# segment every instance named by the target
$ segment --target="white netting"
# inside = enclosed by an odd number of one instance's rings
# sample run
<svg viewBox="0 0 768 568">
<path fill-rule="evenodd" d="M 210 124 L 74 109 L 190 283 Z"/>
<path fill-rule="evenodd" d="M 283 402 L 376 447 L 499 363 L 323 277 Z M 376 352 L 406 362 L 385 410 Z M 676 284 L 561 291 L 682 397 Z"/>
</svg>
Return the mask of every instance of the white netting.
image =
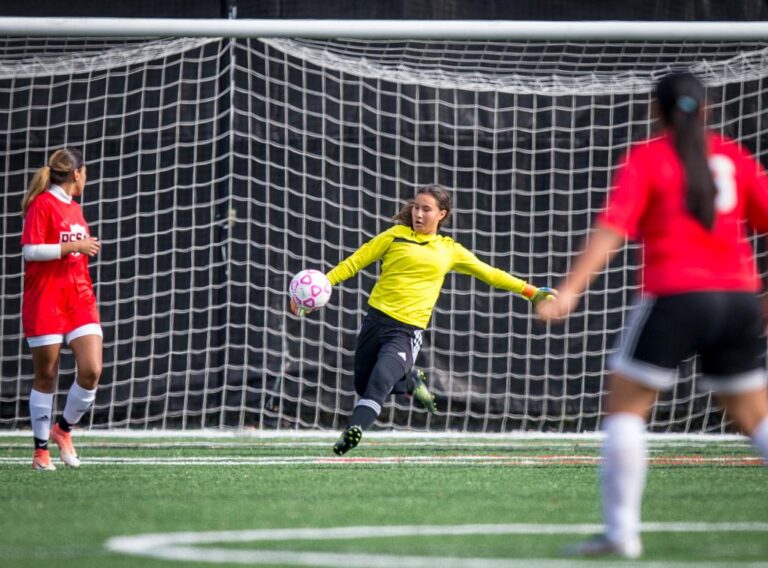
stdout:
<svg viewBox="0 0 768 568">
<path fill-rule="evenodd" d="M 448 42 L 349 40 L 341 42 L 275 38 L 262 40 L 274 48 L 322 67 L 364 77 L 439 88 L 557 95 L 623 93 L 648 91 L 655 80 L 671 68 L 689 68 L 713 85 L 758 79 L 763 76 L 768 56 L 766 45 L 754 42 L 733 43 L 593 42 L 517 42 L 483 41 Z"/>
<path fill-rule="evenodd" d="M 337 428 L 353 406 L 352 357 L 356 333 L 378 270 L 374 265 L 336 289 L 330 306 L 300 321 L 287 315 L 285 291 L 292 274 L 305 267 L 327 270 L 379 231 L 419 184 L 438 182 L 454 188 L 456 211 L 448 232 L 486 261 L 542 285 L 556 283 L 604 199 L 616 160 L 632 141 L 650 134 L 649 91 L 654 79 L 671 67 L 691 66 L 710 84 L 714 126 L 740 139 L 765 160 L 766 43 L 422 42 L 271 40 L 29 40 L 5 40 L 0 55 L 0 135 L 7 190 L 3 197 L 3 251 L 0 425 L 25 427 L 32 366 L 20 330 L 21 271 L 19 202 L 27 179 L 53 149 L 66 144 L 85 148 L 90 183 L 83 198 L 85 215 L 104 247 L 92 267 L 105 330 L 105 369 L 96 404 L 84 425 L 95 427 L 196 427 Z M 391 399 L 378 422 L 381 427 L 485 431 L 586 431 L 598 427 L 605 360 L 624 321 L 635 289 L 636 248 L 629 245 L 597 282 L 566 327 L 549 329 L 532 321 L 528 304 L 462 275 L 449 275 L 419 358 L 437 394 L 440 412 L 432 419 L 404 398 Z M 688 363 L 674 392 L 664 396 L 654 412 L 652 428 L 658 431 L 724 431 L 726 423 L 707 394 L 696 391 L 695 363 Z M 72 381 L 72 358 L 64 358 L 60 394 Z"/>
<path fill-rule="evenodd" d="M 95 39 L 91 37 L 87 40 L 75 38 L 35 39 L 31 38 L 23 43 L 7 39 L 0 46 L 0 79 L 27 78 L 82 74 L 146 63 L 191 50 L 216 40 L 204 38 L 146 39 L 134 38 L 121 40 L 112 38 Z"/>
</svg>

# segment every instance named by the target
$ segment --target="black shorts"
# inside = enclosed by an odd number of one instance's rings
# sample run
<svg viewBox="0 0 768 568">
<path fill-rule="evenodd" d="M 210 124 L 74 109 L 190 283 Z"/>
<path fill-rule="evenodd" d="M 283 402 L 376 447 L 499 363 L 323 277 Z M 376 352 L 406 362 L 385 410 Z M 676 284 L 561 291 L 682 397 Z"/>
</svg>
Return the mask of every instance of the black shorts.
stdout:
<svg viewBox="0 0 768 568">
<path fill-rule="evenodd" d="M 398 379 L 407 373 L 413 366 L 422 345 L 423 337 L 423 329 L 401 322 L 390 317 L 379 310 L 369 307 L 369 311 L 364 318 L 357 340 L 355 355 L 355 383 L 358 391 L 363 390 L 373 369 L 379 358 L 391 357 L 394 365 L 398 371 L 402 370 Z"/>
<path fill-rule="evenodd" d="M 696 354 L 700 355 L 701 376 L 698 383 L 706 389 L 724 393 L 738 393 L 760 388 L 766 384 L 764 323 L 762 319 L 759 298 L 754 293 L 717 291 L 713 292 L 696 292 L 643 299 L 633 310 L 616 352 L 612 356 L 609 362 L 611 370 L 650 387 L 663 390 L 671 388 L 676 380 L 678 366 L 685 359 Z"/>
</svg>

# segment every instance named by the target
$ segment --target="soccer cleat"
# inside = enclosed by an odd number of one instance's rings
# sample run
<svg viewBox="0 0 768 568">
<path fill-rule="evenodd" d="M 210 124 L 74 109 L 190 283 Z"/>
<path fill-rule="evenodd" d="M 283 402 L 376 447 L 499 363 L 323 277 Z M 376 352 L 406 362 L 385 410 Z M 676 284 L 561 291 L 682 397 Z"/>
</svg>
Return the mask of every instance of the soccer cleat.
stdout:
<svg viewBox="0 0 768 568">
<path fill-rule="evenodd" d="M 605 535 L 599 535 L 584 541 L 567 546 L 563 551 L 564 555 L 575 557 L 593 557 L 613 555 L 629 559 L 635 559 L 640 557 L 643 551 L 641 542 L 639 538 L 631 539 L 621 542 L 616 542 L 611 540 Z"/>
<path fill-rule="evenodd" d="M 358 426 L 350 426 L 343 431 L 333 448 L 334 453 L 338 455 L 343 455 L 358 445 L 362 437 L 362 429 Z"/>
<path fill-rule="evenodd" d="M 72 437 L 70 432 L 66 432 L 60 428 L 58 424 L 55 424 L 51 430 L 50 436 L 52 441 L 59 447 L 60 453 L 60 458 L 63 463 L 70 467 L 76 468 L 80 466 L 80 461 L 74 448 L 72 441 Z"/>
<path fill-rule="evenodd" d="M 32 467 L 35 470 L 43 470 L 52 471 L 56 470 L 56 466 L 52 463 L 49 450 L 45 449 L 35 449 L 33 458 Z"/>
<path fill-rule="evenodd" d="M 409 378 L 413 385 L 413 389 L 410 393 L 414 400 L 418 402 L 432 414 L 436 412 L 435 397 L 428 389 L 426 385 L 426 375 L 420 368 L 413 368 L 409 374 Z"/>
</svg>

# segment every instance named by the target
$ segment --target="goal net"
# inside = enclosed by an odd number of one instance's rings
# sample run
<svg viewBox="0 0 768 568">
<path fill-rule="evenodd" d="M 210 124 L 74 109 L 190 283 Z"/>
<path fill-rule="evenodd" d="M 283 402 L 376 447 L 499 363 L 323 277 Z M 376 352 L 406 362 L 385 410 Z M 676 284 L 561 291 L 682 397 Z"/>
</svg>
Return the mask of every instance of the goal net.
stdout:
<svg viewBox="0 0 768 568">
<path fill-rule="evenodd" d="M 743 142 L 768 165 L 768 126 L 765 116 L 768 43 L 682 42 L 327 41 L 283 39 L 117 39 L 5 38 L 0 49 L 0 153 L 5 183 L 1 209 L 3 263 L 0 353 L 0 425 L 4 428 L 29 428 L 27 404 L 34 373 L 20 323 L 22 278 L 20 201 L 28 179 L 54 149 L 65 145 L 83 148 L 90 178 L 81 201 L 89 224 L 104 246 L 91 265 L 104 327 L 104 370 L 94 408 L 83 420 L 84 428 L 193 429 L 201 428 L 326 429 L 343 426 L 355 403 L 352 370 L 356 334 L 379 269 L 374 264 L 335 288 L 330 306 L 300 320 L 288 314 L 286 291 L 291 275 L 306 267 L 326 271 L 390 224 L 392 217 L 421 184 L 440 183 L 453 189 L 456 211 L 445 231 L 487 262 L 539 285 L 554 285 L 566 271 L 604 200 L 617 159 L 630 143 L 652 133 L 649 94 L 655 78 L 672 68 L 690 67 L 706 81 L 713 106 L 711 125 Z M 562 327 L 537 324 L 526 301 L 457 273 L 448 275 L 417 362 L 426 372 L 438 402 L 438 414 L 429 416 L 405 397 L 390 398 L 376 427 L 444 432 L 585 432 L 599 428 L 606 362 L 637 290 L 638 248 L 630 242 L 591 287 L 572 318 Z M 650 426 L 656 432 L 725 432 L 729 424 L 708 393 L 697 388 L 697 361 L 686 361 L 674 391 L 660 395 Z M 65 349 L 56 401 L 57 412 L 74 377 L 74 361 Z"/>
</svg>

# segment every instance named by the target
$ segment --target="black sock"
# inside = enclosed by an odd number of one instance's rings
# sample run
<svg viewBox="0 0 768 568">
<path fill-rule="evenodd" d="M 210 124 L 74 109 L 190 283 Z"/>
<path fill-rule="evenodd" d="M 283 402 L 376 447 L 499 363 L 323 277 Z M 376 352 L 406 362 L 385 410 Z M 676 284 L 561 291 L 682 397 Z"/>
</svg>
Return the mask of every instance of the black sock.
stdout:
<svg viewBox="0 0 768 568">
<path fill-rule="evenodd" d="M 358 426 L 362 429 L 365 430 L 371 426 L 375 422 L 377 415 L 373 409 L 364 405 L 359 405 L 354 408 L 353 414 L 349 422 L 350 426 L 354 425 Z"/>
<path fill-rule="evenodd" d="M 47 450 L 48 448 L 48 440 L 44 440 L 36 438 L 34 438 L 34 448 L 36 449 Z"/>
<path fill-rule="evenodd" d="M 65 432 L 70 432 L 73 426 L 69 423 L 61 416 L 57 421 L 57 423 L 60 429 Z"/>
</svg>

